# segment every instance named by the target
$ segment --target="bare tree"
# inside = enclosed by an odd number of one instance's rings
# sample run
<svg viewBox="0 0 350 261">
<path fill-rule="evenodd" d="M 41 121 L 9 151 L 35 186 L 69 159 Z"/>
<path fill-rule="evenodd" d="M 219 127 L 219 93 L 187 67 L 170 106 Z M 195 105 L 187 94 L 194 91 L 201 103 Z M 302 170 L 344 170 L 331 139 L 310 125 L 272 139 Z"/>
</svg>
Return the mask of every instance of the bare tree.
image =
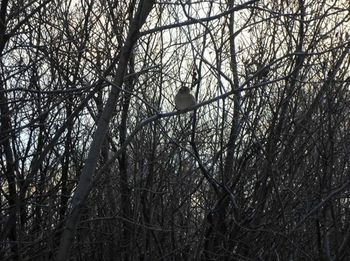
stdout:
<svg viewBox="0 0 350 261">
<path fill-rule="evenodd" d="M 349 129 L 349 8 L 347 1 L 318 1 L 306 0 L 284 1 L 257 0 L 243 1 L 112 1 L 108 0 L 60 1 L 2 1 L 0 8 L 0 124 L 0 260 L 147 260 L 347 260 L 349 256 Z M 198 104 L 182 111 L 175 110 L 174 97 L 180 87 L 189 87 Z"/>
</svg>

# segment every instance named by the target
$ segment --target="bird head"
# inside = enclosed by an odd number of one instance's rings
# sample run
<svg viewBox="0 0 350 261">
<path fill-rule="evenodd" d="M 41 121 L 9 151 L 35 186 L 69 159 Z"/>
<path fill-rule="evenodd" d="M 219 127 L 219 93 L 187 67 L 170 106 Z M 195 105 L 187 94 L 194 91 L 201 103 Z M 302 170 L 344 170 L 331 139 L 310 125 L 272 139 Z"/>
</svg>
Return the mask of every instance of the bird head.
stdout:
<svg viewBox="0 0 350 261">
<path fill-rule="evenodd" d="M 179 89 L 179 93 L 183 94 L 188 93 L 190 93 L 190 89 L 188 87 L 184 86 Z"/>
</svg>

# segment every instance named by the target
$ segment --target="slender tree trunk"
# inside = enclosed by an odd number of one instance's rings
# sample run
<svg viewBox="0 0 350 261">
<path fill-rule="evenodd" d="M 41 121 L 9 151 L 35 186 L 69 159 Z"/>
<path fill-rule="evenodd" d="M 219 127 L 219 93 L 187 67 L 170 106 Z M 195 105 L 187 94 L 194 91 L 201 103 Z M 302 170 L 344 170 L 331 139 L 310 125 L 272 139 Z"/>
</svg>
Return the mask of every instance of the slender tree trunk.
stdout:
<svg viewBox="0 0 350 261">
<path fill-rule="evenodd" d="M 121 154 L 118 160 L 119 162 L 120 177 L 121 197 L 121 214 L 124 219 L 123 224 L 123 238 L 122 242 L 123 252 L 123 261 L 132 260 L 132 255 L 133 251 L 132 246 L 132 241 L 133 227 L 128 220 L 132 218 L 131 193 L 128 182 L 128 161 L 127 150 L 124 150 Z M 123 146 L 127 136 L 127 124 L 129 108 L 131 97 L 131 93 L 133 90 L 133 83 L 132 79 L 126 81 L 126 88 L 127 92 L 124 93 L 120 129 L 120 146 Z M 129 65 L 129 73 L 132 74 L 134 73 L 134 68 L 133 55 L 131 55 Z"/>
<path fill-rule="evenodd" d="M 92 181 L 93 174 L 95 170 L 97 162 L 99 158 L 100 150 L 108 130 L 108 126 L 113 114 L 116 103 L 120 92 L 119 87 L 122 86 L 126 69 L 133 47 L 137 40 L 140 30 L 153 6 L 153 0 L 145 0 L 140 2 L 135 16 L 131 23 L 129 32 L 124 47 L 122 48 L 117 70 L 116 75 L 115 86 L 113 86 L 105 107 L 99 120 L 97 126 L 87 159 L 78 183 L 77 188 L 72 200 L 72 207 L 69 214 L 64 231 L 62 235 L 60 244 L 56 258 L 57 261 L 64 261 L 68 259 L 69 255 L 69 250 L 72 243 L 81 212 L 82 208 L 90 190 Z"/>
<path fill-rule="evenodd" d="M 72 136 L 73 122 L 70 122 L 67 129 L 67 133 L 65 142 L 63 159 L 61 160 L 63 161 L 62 166 L 61 187 L 60 205 L 59 214 L 60 220 L 60 224 L 63 222 L 67 208 L 68 204 L 69 194 L 68 184 L 69 174 L 69 166 L 71 150 Z M 66 110 L 67 108 L 67 110 L 66 114 L 68 119 L 72 112 L 72 110 L 70 103 L 69 105 L 68 103 Z"/>
<path fill-rule="evenodd" d="M 230 202 L 228 193 L 225 189 L 221 189 L 217 201 L 216 205 L 212 211 L 208 214 L 207 218 L 208 228 L 205 235 L 204 258 L 206 260 L 215 260 L 220 259 L 227 260 L 219 255 L 225 250 L 225 248 L 227 233 L 226 219 L 227 209 Z M 241 113 L 240 109 L 241 97 L 239 91 L 234 97 L 234 101 L 233 116 L 231 126 L 230 134 L 227 146 L 227 152 L 221 182 L 223 186 L 228 188 L 230 183 L 232 182 L 233 176 L 234 156 L 236 148 L 236 143 L 240 130 L 240 121 Z M 230 64 L 233 77 L 234 89 L 238 89 L 239 85 L 237 68 L 234 26 L 234 13 L 231 13 L 229 19 L 229 28 L 230 60 L 231 58 Z M 234 0 L 230 0 L 227 7 L 230 9 L 234 7 Z"/>
<path fill-rule="evenodd" d="M 5 177 L 8 184 L 8 189 L 9 215 L 6 223 L 5 230 L 1 237 L 2 241 L 7 238 L 10 242 L 14 260 L 16 260 L 18 255 L 17 232 L 17 195 L 16 189 L 15 168 L 15 163 L 11 143 L 11 123 L 9 105 L 8 100 L 5 94 L 5 84 L 1 78 L 0 81 L 0 144 L 0 148 L 2 152 L 4 152 L 6 164 Z M 0 57 L 1 59 L 8 37 L 6 34 L 6 26 L 7 22 L 6 20 L 8 0 L 2 0 L 0 8 Z M 1 252 L 0 257 L 1 259 Z"/>
<path fill-rule="evenodd" d="M 8 191 L 9 213 L 6 224 L 5 229 L 1 236 L 1 241 L 5 240 L 7 237 L 10 242 L 11 250 L 15 261 L 18 253 L 17 236 L 17 203 L 16 183 L 15 174 L 15 164 L 14 157 L 11 144 L 11 121 L 9 115 L 9 109 L 7 97 L 6 98 L 5 94 L 2 81 L 0 81 L 0 117 L 1 121 L 0 130 L 0 148 L 2 152 L 4 152 L 6 164 L 5 177 L 7 181 L 8 185 Z"/>
</svg>

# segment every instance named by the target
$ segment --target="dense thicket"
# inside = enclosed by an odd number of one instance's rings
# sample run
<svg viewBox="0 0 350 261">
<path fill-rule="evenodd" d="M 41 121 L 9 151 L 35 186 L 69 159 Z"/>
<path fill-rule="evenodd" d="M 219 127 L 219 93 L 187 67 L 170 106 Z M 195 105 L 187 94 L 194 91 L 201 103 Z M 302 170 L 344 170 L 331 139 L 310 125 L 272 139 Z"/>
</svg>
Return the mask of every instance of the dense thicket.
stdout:
<svg viewBox="0 0 350 261">
<path fill-rule="evenodd" d="M 154 1 L 149 0 L 15 1 L 1 0 L 0 12 L 0 260 L 149 260 L 348 260 L 350 256 L 350 70 L 350 6 L 349 1 L 316 0 L 186 1 Z M 186 112 L 176 112 L 173 99 L 178 89 L 183 85 L 190 87 L 198 102 L 196 109 Z"/>
</svg>

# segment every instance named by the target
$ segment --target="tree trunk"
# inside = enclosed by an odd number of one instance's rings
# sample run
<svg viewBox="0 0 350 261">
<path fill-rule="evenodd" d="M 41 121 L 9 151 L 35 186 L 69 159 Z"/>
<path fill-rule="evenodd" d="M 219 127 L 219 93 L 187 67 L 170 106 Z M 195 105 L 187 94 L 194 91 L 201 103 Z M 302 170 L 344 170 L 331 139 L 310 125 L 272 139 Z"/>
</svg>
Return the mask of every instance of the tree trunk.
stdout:
<svg viewBox="0 0 350 261">
<path fill-rule="evenodd" d="M 69 250 L 72 243 L 77 225 L 79 221 L 80 213 L 91 187 L 93 173 L 94 173 L 99 156 L 101 147 L 107 133 L 109 123 L 113 115 L 114 109 L 120 92 L 119 88 L 123 83 L 127 65 L 134 45 L 136 43 L 140 28 L 141 28 L 153 6 L 153 0 L 145 0 L 140 2 L 135 16 L 131 24 L 127 39 L 123 48 L 122 48 L 117 70 L 115 85 L 113 85 L 106 105 L 98 122 L 97 126 L 87 159 L 78 183 L 77 188 L 72 200 L 72 205 L 61 240 L 58 252 L 56 258 L 57 261 L 64 261 L 68 259 L 69 255 Z"/>
</svg>

